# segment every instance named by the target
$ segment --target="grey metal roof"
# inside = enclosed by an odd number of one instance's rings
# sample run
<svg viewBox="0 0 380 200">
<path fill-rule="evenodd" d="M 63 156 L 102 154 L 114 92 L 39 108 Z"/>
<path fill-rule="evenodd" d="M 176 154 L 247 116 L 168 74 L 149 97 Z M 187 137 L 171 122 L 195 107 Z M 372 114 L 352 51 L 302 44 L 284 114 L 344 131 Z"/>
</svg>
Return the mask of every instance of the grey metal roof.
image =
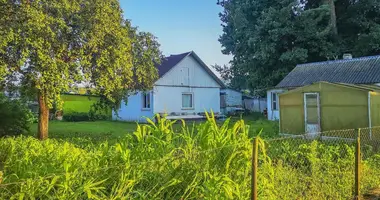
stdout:
<svg viewBox="0 0 380 200">
<path fill-rule="evenodd" d="M 368 56 L 370 57 L 365 57 L 342 60 L 300 64 L 295 67 L 275 88 L 287 88 L 298 87 L 311 84 L 316 82 L 323 81 L 335 83 L 362 84 L 369 84 L 380 83 L 380 56 Z"/>
</svg>

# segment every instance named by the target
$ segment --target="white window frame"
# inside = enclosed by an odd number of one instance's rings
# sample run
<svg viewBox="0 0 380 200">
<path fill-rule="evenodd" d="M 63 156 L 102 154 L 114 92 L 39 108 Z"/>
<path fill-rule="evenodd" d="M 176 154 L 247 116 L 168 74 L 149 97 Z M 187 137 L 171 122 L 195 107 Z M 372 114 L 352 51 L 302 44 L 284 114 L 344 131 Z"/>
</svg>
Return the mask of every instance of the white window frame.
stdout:
<svg viewBox="0 0 380 200">
<path fill-rule="evenodd" d="M 185 92 L 181 94 L 181 104 L 182 110 L 193 110 L 194 108 L 194 93 L 190 92 Z M 191 107 L 183 107 L 183 95 L 191 95 Z"/>
<path fill-rule="evenodd" d="M 279 107 L 278 98 L 279 100 L 278 95 L 280 93 L 273 92 L 271 94 L 271 104 L 272 110 L 276 111 L 279 110 Z M 274 100 L 273 95 L 275 95 L 275 99 Z M 273 105 L 275 104 L 275 109 Z"/>
<path fill-rule="evenodd" d="M 142 110 L 151 110 L 152 104 L 150 92 L 143 92 L 141 95 L 142 106 Z M 149 101 L 149 107 L 146 107 L 148 101 Z M 147 100 L 148 98 L 149 100 Z"/>
</svg>

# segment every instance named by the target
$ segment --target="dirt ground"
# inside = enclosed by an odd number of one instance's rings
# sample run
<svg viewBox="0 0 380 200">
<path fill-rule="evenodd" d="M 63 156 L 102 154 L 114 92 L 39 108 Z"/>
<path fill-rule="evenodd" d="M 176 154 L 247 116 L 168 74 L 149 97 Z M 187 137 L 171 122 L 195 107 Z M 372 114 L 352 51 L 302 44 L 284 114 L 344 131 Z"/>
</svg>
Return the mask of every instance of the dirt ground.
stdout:
<svg viewBox="0 0 380 200">
<path fill-rule="evenodd" d="M 380 200 L 380 188 L 376 188 L 378 189 L 374 189 L 370 192 L 364 195 L 363 196 L 363 200 Z"/>
</svg>

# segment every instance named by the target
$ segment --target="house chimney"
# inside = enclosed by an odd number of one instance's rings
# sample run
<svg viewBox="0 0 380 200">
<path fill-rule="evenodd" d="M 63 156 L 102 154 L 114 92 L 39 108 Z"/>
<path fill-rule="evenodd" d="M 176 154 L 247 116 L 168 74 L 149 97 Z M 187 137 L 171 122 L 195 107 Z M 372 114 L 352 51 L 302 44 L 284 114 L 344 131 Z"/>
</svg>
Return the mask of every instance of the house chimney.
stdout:
<svg viewBox="0 0 380 200">
<path fill-rule="evenodd" d="M 346 60 L 348 59 L 352 59 L 352 54 L 346 53 L 344 54 L 343 55 L 343 59 Z"/>
</svg>

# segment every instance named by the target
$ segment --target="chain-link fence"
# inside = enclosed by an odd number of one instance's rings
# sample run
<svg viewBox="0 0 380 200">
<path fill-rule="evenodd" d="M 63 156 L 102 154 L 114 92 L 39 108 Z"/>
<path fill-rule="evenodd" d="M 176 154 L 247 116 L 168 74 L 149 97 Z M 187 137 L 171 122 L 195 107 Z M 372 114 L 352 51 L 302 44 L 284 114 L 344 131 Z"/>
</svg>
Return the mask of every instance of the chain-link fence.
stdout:
<svg viewBox="0 0 380 200">
<path fill-rule="evenodd" d="M 258 142 L 259 150 L 257 173 L 257 199 L 350 199 L 369 194 L 374 190 L 380 188 L 380 127 L 372 127 L 374 128 L 352 129 L 333 131 L 328 131 L 314 134 L 292 135 L 288 135 L 280 138 L 265 140 Z"/>
</svg>

